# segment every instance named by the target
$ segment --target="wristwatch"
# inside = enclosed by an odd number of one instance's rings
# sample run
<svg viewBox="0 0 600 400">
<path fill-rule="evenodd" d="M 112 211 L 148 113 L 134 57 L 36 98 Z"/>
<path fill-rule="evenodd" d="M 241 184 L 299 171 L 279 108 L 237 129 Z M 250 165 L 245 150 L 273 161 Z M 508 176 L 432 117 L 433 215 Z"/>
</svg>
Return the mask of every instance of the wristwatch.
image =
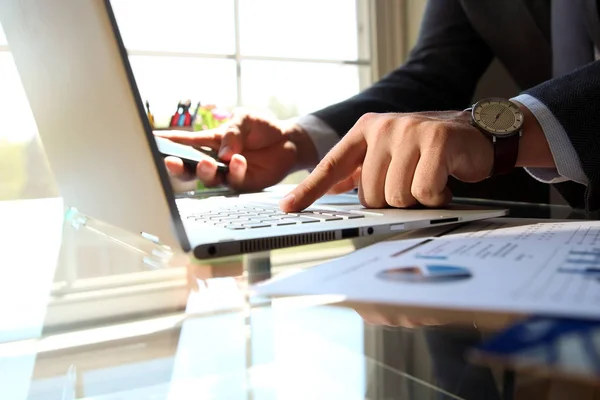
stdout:
<svg viewBox="0 0 600 400">
<path fill-rule="evenodd" d="M 498 98 L 484 98 L 466 110 L 471 112 L 471 124 L 477 128 L 487 137 L 492 141 L 494 152 L 494 161 L 492 170 L 489 176 L 507 173 L 514 168 L 517 160 L 519 145 L 524 118 L 523 114 L 516 103 L 506 99 Z"/>
</svg>

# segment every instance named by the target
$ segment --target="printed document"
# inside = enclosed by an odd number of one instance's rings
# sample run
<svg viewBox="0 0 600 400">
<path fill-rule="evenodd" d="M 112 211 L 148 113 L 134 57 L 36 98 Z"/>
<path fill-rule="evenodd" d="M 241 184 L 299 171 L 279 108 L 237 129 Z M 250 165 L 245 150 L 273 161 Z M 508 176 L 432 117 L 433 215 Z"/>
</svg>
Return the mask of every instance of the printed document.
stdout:
<svg viewBox="0 0 600 400">
<path fill-rule="evenodd" d="M 507 313 L 600 318 L 600 221 L 583 221 L 559 223 L 542 223 L 520 226 L 512 226 L 496 222 L 484 221 L 472 224 L 469 230 L 434 238 L 381 242 L 320 266 L 277 280 L 269 281 L 254 287 L 258 294 L 273 296 L 330 294 L 344 296 L 347 301 L 480 311 L 495 311 Z"/>
</svg>

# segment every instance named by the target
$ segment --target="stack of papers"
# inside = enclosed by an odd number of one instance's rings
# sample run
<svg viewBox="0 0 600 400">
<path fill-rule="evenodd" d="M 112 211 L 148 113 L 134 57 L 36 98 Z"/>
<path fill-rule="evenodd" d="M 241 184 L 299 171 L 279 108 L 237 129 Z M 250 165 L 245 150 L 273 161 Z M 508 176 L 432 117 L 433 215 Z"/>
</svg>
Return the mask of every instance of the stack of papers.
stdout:
<svg viewBox="0 0 600 400">
<path fill-rule="evenodd" d="M 508 313 L 513 314 L 565 316 L 580 318 L 600 318 L 600 221 L 579 221 L 562 223 L 542 223 L 520 226 L 511 226 L 496 222 L 482 222 L 475 224 L 477 229 L 435 238 L 382 242 L 355 252 L 347 256 L 297 274 L 256 285 L 254 289 L 258 294 L 268 296 L 309 295 L 340 295 L 350 302 L 363 302 L 404 306 Z"/>
</svg>

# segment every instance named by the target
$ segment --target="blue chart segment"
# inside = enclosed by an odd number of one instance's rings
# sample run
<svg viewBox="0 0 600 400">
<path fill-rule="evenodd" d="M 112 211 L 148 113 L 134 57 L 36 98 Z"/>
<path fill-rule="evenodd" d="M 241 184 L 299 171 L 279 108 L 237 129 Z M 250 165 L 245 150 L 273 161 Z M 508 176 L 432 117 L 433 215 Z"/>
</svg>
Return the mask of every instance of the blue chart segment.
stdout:
<svg viewBox="0 0 600 400">
<path fill-rule="evenodd" d="M 381 271 L 378 275 L 379 278 L 388 281 L 394 281 L 420 283 L 431 283 L 459 281 L 471 278 L 472 274 L 469 270 L 463 267 L 444 265 L 412 265 L 410 266 L 402 266 Z"/>
</svg>

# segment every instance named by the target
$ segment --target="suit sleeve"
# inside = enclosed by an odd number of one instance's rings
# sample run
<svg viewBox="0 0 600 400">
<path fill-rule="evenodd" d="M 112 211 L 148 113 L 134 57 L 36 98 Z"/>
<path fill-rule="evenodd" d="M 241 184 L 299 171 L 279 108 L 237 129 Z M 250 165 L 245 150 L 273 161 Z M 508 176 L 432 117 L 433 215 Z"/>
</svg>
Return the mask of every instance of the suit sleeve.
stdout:
<svg viewBox="0 0 600 400">
<path fill-rule="evenodd" d="M 339 136 L 343 136 L 363 114 L 370 112 L 406 112 L 440 110 L 463 109 L 469 105 L 478 81 L 491 62 L 493 55 L 490 49 L 473 29 L 458 0 L 429 0 L 424 16 L 418 41 L 407 62 L 361 93 L 345 101 L 332 105 L 313 114 L 332 128 Z"/>
<path fill-rule="evenodd" d="M 569 203 L 576 208 L 584 208 L 588 211 L 600 211 L 600 65 L 600 61 L 596 61 L 569 74 L 545 82 L 524 92 L 543 103 L 552 113 L 564 129 L 579 158 L 584 172 L 588 179 L 588 187 L 572 182 L 557 184 L 557 188 Z"/>
</svg>

